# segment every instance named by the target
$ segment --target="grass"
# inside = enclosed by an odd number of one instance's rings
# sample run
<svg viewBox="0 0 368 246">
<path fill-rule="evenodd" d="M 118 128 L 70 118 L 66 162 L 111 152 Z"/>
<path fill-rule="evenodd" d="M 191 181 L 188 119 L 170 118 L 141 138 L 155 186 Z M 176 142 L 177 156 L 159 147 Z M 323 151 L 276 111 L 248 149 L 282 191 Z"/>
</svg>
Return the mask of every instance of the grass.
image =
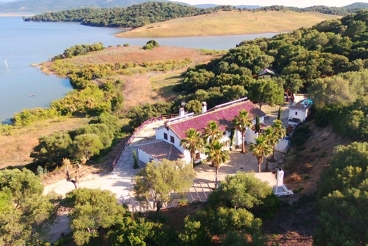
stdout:
<svg viewBox="0 0 368 246">
<path fill-rule="evenodd" d="M 151 78 L 151 83 L 153 91 L 156 91 L 160 96 L 165 98 L 169 98 L 177 96 L 177 93 L 173 92 L 173 88 L 182 81 L 182 77 L 180 76 L 176 76 L 172 74 L 160 74 L 162 75 L 155 76 Z"/>
<path fill-rule="evenodd" d="M 158 37 L 174 37 L 197 36 L 239 35 L 240 34 L 251 34 L 273 32 L 277 33 L 282 32 L 288 32 L 303 27 L 310 27 L 322 21 L 329 19 L 337 19 L 341 16 L 323 14 L 314 12 L 302 13 L 291 11 L 266 11 L 251 12 L 245 11 L 241 12 L 235 11 L 220 11 L 212 14 L 176 19 L 158 23 L 150 24 L 126 32 L 118 33 L 118 37 L 140 38 L 143 37 L 151 38 Z"/>
<path fill-rule="evenodd" d="M 65 117 L 61 117 L 56 119 L 38 122 L 30 126 L 24 127 L 14 127 L 11 131 L 11 136 L 0 136 L 0 168 L 4 168 L 10 166 L 22 166 L 31 162 L 32 160 L 29 155 L 32 151 L 33 147 L 38 144 L 38 138 L 45 135 L 49 135 L 57 131 L 71 130 L 83 125 L 87 123 L 90 119 L 82 118 Z"/>
</svg>

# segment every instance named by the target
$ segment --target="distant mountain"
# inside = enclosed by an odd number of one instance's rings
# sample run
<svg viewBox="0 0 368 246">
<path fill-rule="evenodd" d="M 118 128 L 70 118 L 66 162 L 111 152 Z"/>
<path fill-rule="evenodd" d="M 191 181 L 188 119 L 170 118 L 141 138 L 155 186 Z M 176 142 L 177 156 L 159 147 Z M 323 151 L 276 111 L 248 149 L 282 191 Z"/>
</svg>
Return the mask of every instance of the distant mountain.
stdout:
<svg viewBox="0 0 368 246">
<path fill-rule="evenodd" d="M 355 2 L 355 3 L 345 6 L 342 8 L 349 9 L 368 9 L 368 3 L 360 2 Z"/>
<path fill-rule="evenodd" d="M 192 6 L 195 6 L 193 7 L 202 8 L 210 8 L 220 6 L 216 4 L 196 4 Z"/>
</svg>

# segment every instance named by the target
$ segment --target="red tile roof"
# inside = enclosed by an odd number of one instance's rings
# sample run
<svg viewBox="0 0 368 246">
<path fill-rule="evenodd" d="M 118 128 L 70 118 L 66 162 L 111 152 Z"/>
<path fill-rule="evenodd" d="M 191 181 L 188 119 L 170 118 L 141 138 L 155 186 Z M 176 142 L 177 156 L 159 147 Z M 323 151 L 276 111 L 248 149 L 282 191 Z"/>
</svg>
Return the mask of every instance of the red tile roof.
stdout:
<svg viewBox="0 0 368 246">
<path fill-rule="evenodd" d="M 150 155 L 151 157 L 155 158 L 160 161 L 164 159 L 173 160 L 182 159 L 184 156 L 175 146 L 163 140 L 161 141 L 156 141 L 154 142 L 141 145 L 138 148 Z"/>
<path fill-rule="evenodd" d="M 198 131 L 202 131 L 207 125 L 209 121 L 216 121 L 219 125 L 221 130 L 225 131 L 224 130 L 232 125 L 232 121 L 236 115 L 238 115 L 240 110 L 244 110 L 248 111 L 250 116 L 254 119 L 257 115 L 260 117 L 265 116 L 265 113 L 250 101 L 244 101 L 236 103 L 227 106 L 218 108 L 214 108 L 210 110 L 203 114 L 198 115 L 193 117 L 180 120 L 168 123 L 168 127 L 181 139 L 186 137 L 185 133 L 188 129 L 193 128 Z"/>
</svg>

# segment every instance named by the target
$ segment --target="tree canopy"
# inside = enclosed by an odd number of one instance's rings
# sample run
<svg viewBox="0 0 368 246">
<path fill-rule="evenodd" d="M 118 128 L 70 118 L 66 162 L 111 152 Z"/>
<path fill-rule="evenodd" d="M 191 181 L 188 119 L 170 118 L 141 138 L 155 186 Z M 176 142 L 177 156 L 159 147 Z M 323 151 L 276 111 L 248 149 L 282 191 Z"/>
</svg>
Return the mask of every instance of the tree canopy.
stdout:
<svg viewBox="0 0 368 246">
<path fill-rule="evenodd" d="M 321 182 L 318 190 L 319 204 L 320 211 L 319 216 L 320 225 L 314 237 L 315 243 L 319 245 L 363 245 L 368 243 L 368 237 L 366 232 L 368 228 L 367 221 L 368 210 L 366 205 L 368 200 L 367 186 L 368 182 L 368 170 L 366 165 L 368 158 L 368 145 L 366 142 L 362 143 L 355 142 L 347 146 L 337 146 L 334 154 L 331 160 L 331 166 L 325 169 L 321 176 Z"/>
<path fill-rule="evenodd" d="M 175 193 L 177 195 L 183 195 L 183 193 L 187 192 L 192 184 L 194 176 L 194 173 L 191 165 L 187 165 L 185 162 L 180 160 L 174 161 L 164 159 L 161 161 L 152 161 L 148 163 L 145 168 L 139 171 L 135 179 L 134 191 L 136 192 L 136 199 L 147 205 L 146 201 L 154 201 L 157 211 L 159 211 L 163 204 L 172 200 L 173 198 L 171 193 Z"/>
<path fill-rule="evenodd" d="M 0 172 L 0 245 L 39 245 L 47 234 L 47 227 L 51 224 L 56 213 L 57 204 L 53 198 L 42 195 L 43 187 L 40 178 L 27 169 L 15 169 L 11 170 L 5 169 Z"/>
</svg>

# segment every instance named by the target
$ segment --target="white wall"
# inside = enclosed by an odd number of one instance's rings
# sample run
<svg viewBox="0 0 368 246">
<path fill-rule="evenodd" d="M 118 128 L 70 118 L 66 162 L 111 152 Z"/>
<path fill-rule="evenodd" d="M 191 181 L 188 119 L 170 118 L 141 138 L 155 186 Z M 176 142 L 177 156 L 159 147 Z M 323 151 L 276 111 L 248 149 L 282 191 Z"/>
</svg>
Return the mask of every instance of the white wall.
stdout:
<svg viewBox="0 0 368 246">
<path fill-rule="evenodd" d="M 281 152 L 285 153 L 289 144 L 289 140 L 284 139 L 280 139 L 278 144 L 276 145 L 275 150 Z"/>
<path fill-rule="evenodd" d="M 247 129 L 246 135 L 245 138 L 247 144 L 254 143 L 252 144 L 256 143 L 256 138 L 258 138 L 258 133 L 256 133 L 252 130 L 251 129 Z"/>
<path fill-rule="evenodd" d="M 289 112 L 288 119 L 295 118 L 299 119 L 303 122 L 306 119 L 307 115 L 308 109 L 291 108 L 290 107 Z"/>
<path fill-rule="evenodd" d="M 163 127 L 156 128 L 155 134 L 157 139 L 163 140 L 171 144 L 172 144 L 182 153 L 184 153 L 184 149 L 181 145 L 181 140 L 177 137 L 175 133 L 174 133 L 169 129 L 163 126 Z M 174 139 L 174 144 L 171 141 L 171 135 Z M 168 134 L 167 135 L 167 139 L 164 138 L 164 133 Z"/>
<path fill-rule="evenodd" d="M 191 159 L 190 152 L 189 151 L 185 149 L 183 153 L 184 155 L 184 156 L 183 160 L 187 163 L 191 163 Z"/>
<path fill-rule="evenodd" d="M 148 163 L 150 160 L 151 156 L 147 154 L 147 153 L 143 151 L 139 148 L 138 149 L 138 159 L 144 163 Z"/>
</svg>

